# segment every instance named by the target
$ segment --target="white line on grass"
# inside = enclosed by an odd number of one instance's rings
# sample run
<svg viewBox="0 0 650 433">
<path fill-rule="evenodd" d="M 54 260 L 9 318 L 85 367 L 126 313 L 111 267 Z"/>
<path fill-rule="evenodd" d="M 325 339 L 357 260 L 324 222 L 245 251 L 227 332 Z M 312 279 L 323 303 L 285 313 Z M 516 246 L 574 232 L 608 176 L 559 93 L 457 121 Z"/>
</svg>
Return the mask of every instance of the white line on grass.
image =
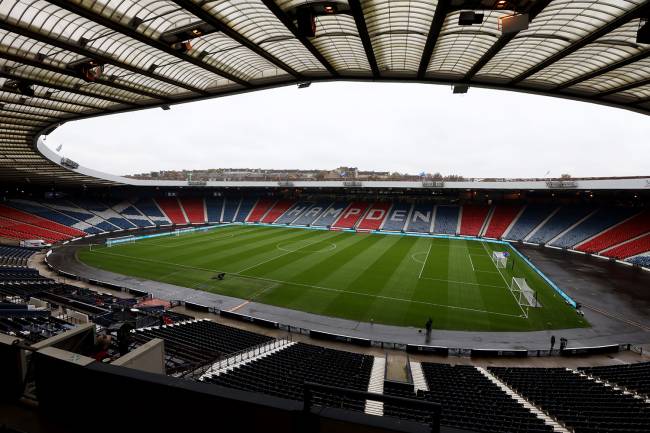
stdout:
<svg viewBox="0 0 650 433">
<path fill-rule="evenodd" d="M 471 259 L 471 254 L 468 253 L 467 255 L 469 258 L 471 266 L 473 271 L 476 272 L 476 270 L 473 264 L 472 257 Z"/>
<path fill-rule="evenodd" d="M 324 291 L 342 293 L 360 296 L 390 300 L 428 305 L 453 309 L 465 310 L 475 312 L 503 316 L 520 318 L 522 316 L 518 315 L 469 308 L 449 305 L 432 303 L 421 301 L 378 295 L 324 287 L 302 283 L 292 282 L 261 277 L 250 276 L 232 272 L 228 275 L 236 275 L 243 278 L 265 281 L 282 284 L 306 287 Z M 97 251 L 98 254 L 103 254 L 156 263 L 181 267 L 185 268 L 211 272 L 223 272 L 219 270 L 210 269 L 179 264 L 171 262 L 166 262 L 143 258 L 119 254 Z M 445 282 L 454 282 L 447 280 L 438 280 Z M 473 284 L 471 283 L 466 283 L 458 282 L 462 284 Z M 424 279 L 432 279 L 430 278 L 424 277 Z"/>
<path fill-rule="evenodd" d="M 522 311 L 523 317 L 527 318 L 527 313 L 526 313 L 514 294 L 510 288 L 507 281 L 502 273 L 496 264 L 495 265 L 493 261 L 493 264 L 502 278 L 506 286 L 505 287 L 508 291 L 513 297 L 513 298 L 520 309 Z M 490 256 L 489 252 L 485 246 L 485 244 L 482 244 L 485 251 L 488 256 L 489 258 Z"/>
<path fill-rule="evenodd" d="M 431 249 L 431 247 L 432 243 L 429 243 L 429 247 L 425 258 L 423 264 L 422 262 L 422 267 L 419 274 L 418 279 L 422 278 L 422 274 L 427 262 Z"/>
<path fill-rule="evenodd" d="M 293 253 L 300 251 L 302 249 L 314 244 L 318 243 L 323 242 L 322 238 L 321 240 L 317 240 L 313 242 L 311 242 L 297 249 L 292 251 L 288 251 L 284 253 L 279 255 L 263 261 L 251 266 L 245 268 L 241 270 L 237 271 L 237 274 L 242 274 L 242 273 L 274 260 L 287 255 Z"/>
</svg>

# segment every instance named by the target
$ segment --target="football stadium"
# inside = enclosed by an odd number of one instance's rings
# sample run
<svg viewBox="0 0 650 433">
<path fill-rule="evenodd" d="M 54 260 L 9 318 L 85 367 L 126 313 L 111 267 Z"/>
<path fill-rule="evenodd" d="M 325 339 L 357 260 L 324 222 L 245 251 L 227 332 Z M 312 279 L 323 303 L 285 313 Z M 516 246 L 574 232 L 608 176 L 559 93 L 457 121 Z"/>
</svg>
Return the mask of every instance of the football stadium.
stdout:
<svg viewBox="0 0 650 433">
<path fill-rule="evenodd" d="M 646 121 L 642 142 L 646 147 L 650 106 L 650 2 L 639 0 L 134 0 L 2 0 L 0 10 L 0 432 L 18 433 L 152 430 L 160 432 L 199 431 L 241 432 L 650 433 L 650 175 L 606 176 L 536 175 L 526 165 L 550 150 L 527 145 L 527 138 L 509 130 L 510 113 L 490 132 L 509 144 L 527 177 L 466 178 L 458 175 L 398 174 L 394 155 L 375 151 L 388 172 L 362 171 L 357 168 L 171 170 L 121 176 L 87 166 L 51 144 L 51 136 L 98 119 L 120 130 L 119 116 L 156 112 L 165 123 L 180 107 L 267 94 L 289 87 L 306 96 L 313 84 L 448 86 L 454 98 L 482 89 L 571 105 L 568 118 L 586 116 L 579 107 L 597 107 Z M 315 135 L 377 128 L 380 121 L 331 117 Z M 437 148 L 417 155 L 398 148 L 409 138 L 408 121 L 392 149 L 419 163 L 433 165 L 446 155 Z M 163 163 L 162 127 L 148 138 L 149 160 Z M 622 137 L 608 152 L 637 162 L 645 153 L 625 147 Z M 252 130 L 242 132 L 255 155 L 258 143 L 282 147 Z M 540 134 L 555 127 L 531 113 L 527 129 Z M 178 144 L 176 165 L 187 155 L 210 159 L 187 143 Z M 558 130 L 556 137 L 569 149 L 583 132 Z M 286 112 L 308 115 L 313 99 Z M 346 157 L 343 144 L 332 143 L 326 151 Z M 459 113 L 459 128 L 472 126 L 467 113 Z M 629 124 L 611 125 L 617 141 Z M 489 157 L 505 165 L 511 161 L 496 150 Z M 452 135 L 459 153 L 471 145 Z M 85 153 L 103 158 L 88 140 Z M 431 114 L 449 109 L 433 100 Z M 533 103 L 510 110 L 533 113 Z M 103 139 L 110 131 L 96 131 L 92 140 Z M 118 155 L 126 164 L 136 153 Z M 178 131 L 191 128 L 178 120 Z M 588 160 L 590 148 L 579 149 Z"/>
</svg>

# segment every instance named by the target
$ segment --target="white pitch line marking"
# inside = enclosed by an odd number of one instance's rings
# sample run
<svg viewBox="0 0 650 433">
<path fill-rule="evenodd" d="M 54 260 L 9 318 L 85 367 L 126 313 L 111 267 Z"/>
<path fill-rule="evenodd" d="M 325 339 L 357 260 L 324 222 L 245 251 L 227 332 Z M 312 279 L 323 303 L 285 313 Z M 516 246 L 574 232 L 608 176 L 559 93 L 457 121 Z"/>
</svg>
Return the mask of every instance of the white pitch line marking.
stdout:
<svg viewBox="0 0 650 433">
<path fill-rule="evenodd" d="M 431 249 L 431 243 L 429 243 L 429 247 L 423 263 L 422 262 L 422 267 L 419 274 L 418 279 L 421 279 L 422 274 L 427 262 Z"/>
</svg>

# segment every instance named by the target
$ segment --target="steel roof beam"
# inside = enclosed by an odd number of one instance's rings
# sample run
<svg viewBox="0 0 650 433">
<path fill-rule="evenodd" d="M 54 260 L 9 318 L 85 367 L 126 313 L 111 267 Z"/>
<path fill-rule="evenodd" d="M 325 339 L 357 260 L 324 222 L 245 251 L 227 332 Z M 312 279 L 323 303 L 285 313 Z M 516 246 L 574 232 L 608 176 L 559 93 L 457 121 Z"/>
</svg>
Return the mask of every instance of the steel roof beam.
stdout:
<svg viewBox="0 0 650 433">
<path fill-rule="evenodd" d="M 361 39 L 368 61 L 372 71 L 373 77 L 378 78 L 380 77 L 380 73 L 371 41 L 369 35 L 362 8 L 359 0 L 348 0 L 348 3 L 356 24 L 360 39 Z"/>
<path fill-rule="evenodd" d="M 598 98 L 602 98 L 610 95 L 629 90 L 642 86 L 650 84 L 650 78 L 646 78 L 646 79 L 639 81 L 622 85 L 606 91 L 598 93 L 595 97 Z"/>
<path fill-rule="evenodd" d="M 299 40 L 308 51 L 328 70 L 331 75 L 336 77 L 340 74 L 315 47 L 306 36 L 300 34 L 296 27 L 286 13 L 276 4 L 274 0 L 261 0 L 264 4 L 282 23 L 294 36 L 295 38 Z"/>
<path fill-rule="evenodd" d="M 423 79 L 425 76 L 429 65 L 444 22 L 450 10 L 451 0 L 440 0 L 437 5 L 434 14 L 423 51 L 417 74 L 418 79 Z"/>
<path fill-rule="evenodd" d="M 473 66 L 464 76 L 463 81 L 469 81 L 493 58 L 511 41 L 520 33 L 518 32 L 503 35 L 503 33 L 496 42 L 492 46 Z M 551 0 L 538 0 L 530 6 L 527 12 L 529 15 L 529 21 L 533 22 L 533 19 L 547 7 Z"/>
<path fill-rule="evenodd" d="M 634 19 L 642 16 L 650 11 L 650 3 L 646 2 L 632 9 L 598 29 L 553 55 L 512 79 L 508 84 L 515 85 L 560 60 L 589 44 L 606 35 L 612 31 Z"/>
<path fill-rule="evenodd" d="M 65 0 L 48 0 L 48 2 L 68 11 L 99 24 L 113 31 L 127 36 L 149 46 L 173 56 L 180 60 L 193 64 L 211 73 L 216 74 L 245 87 L 251 87 L 250 83 L 220 68 L 216 67 L 188 54 L 179 52 L 163 42 L 159 40 L 148 37 L 134 29 L 123 25 L 103 16 L 78 5 Z"/>
<path fill-rule="evenodd" d="M 135 67 L 99 53 L 88 50 L 75 43 L 67 42 L 41 34 L 35 31 L 24 28 L 4 21 L 0 21 L 0 28 L 13 33 L 19 34 L 25 37 L 30 38 L 72 53 L 96 60 L 96 61 L 107 64 L 111 64 L 134 73 L 162 82 L 178 87 L 183 88 L 194 93 L 208 95 L 209 93 L 197 87 L 185 84 L 155 73 Z"/>
<path fill-rule="evenodd" d="M 203 21 L 213 26 L 226 35 L 243 46 L 249 49 L 264 59 L 298 79 L 303 79 L 302 75 L 286 64 L 263 49 L 258 45 L 252 42 L 241 34 L 229 27 L 216 17 L 191 0 L 171 0 L 176 4 L 194 15 Z"/>
</svg>

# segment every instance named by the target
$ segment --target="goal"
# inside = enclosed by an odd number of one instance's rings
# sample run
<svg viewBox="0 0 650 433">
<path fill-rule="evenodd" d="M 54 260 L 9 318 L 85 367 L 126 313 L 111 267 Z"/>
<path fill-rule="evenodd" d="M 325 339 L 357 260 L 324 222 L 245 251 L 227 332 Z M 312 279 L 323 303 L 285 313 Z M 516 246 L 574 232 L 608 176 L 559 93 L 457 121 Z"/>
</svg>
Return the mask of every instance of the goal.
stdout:
<svg viewBox="0 0 650 433">
<path fill-rule="evenodd" d="M 189 227 L 187 228 L 183 228 L 177 229 L 173 232 L 174 234 L 174 236 L 179 236 L 191 233 L 197 230 L 194 228 Z"/>
<path fill-rule="evenodd" d="M 510 286 L 510 290 L 514 298 L 525 313 L 527 318 L 529 308 L 539 308 L 541 305 L 538 300 L 535 292 L 528 284 L 525 278 L 521 278 L 513 277 Z"/>
<path fill-rule="evenodd" d="M 495 265 L 498 269 L 505 269 L 507 266 L 509 256 L 509 252 L 500 252 L 494 251 L 492 254 L 492 260 Z"/>
<path fill-rule="evenodd" d="M 106 239 L 106 247 L 112 247 L 112 246 L 124 243 L 134 243 L 136 239 L 134 236 L 130 235 L 129 236 L 125 236 L 110 238 Z"/>
</svg>

